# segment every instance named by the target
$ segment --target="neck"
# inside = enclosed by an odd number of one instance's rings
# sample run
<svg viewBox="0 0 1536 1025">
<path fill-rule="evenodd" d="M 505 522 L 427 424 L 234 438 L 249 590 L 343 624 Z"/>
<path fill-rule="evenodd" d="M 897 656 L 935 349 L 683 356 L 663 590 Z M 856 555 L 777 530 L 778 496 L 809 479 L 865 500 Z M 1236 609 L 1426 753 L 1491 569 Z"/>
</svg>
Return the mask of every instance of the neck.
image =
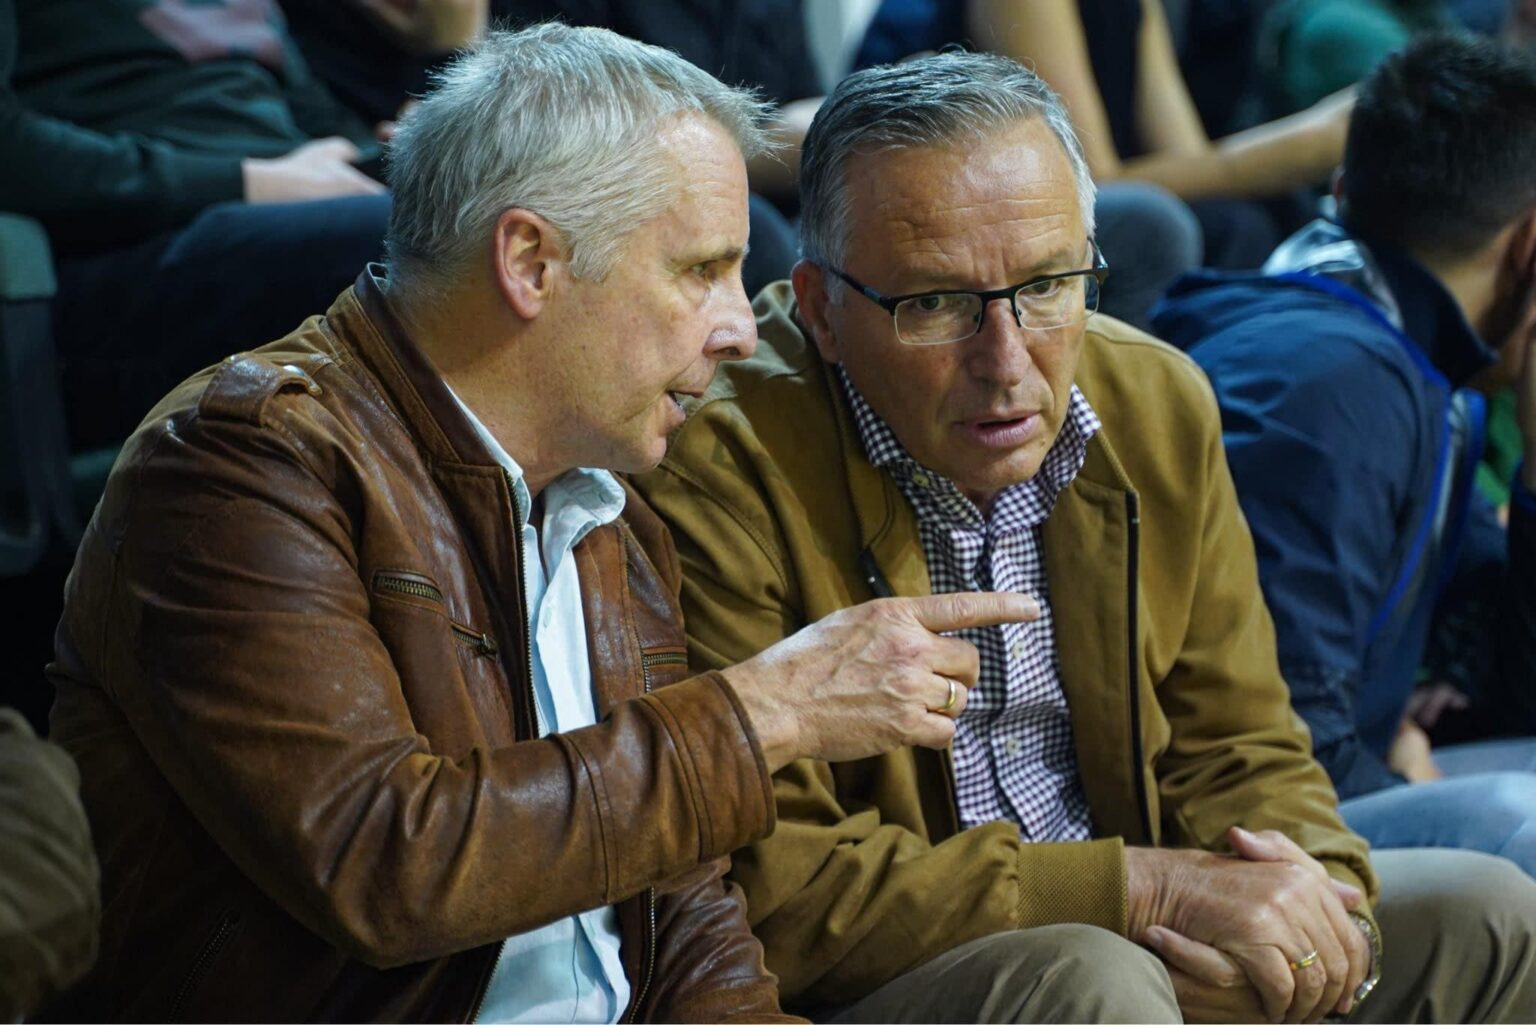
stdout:
<svg viewBox="0 0 1536 1025">
<path fill-rule="evenodd" d="M 561 434 L 542 421 L 538 375 L 524 355 L 539 343 L 530 325 L 513 317 L 504 306 L 486 301 L 493 291 L 470 282 L 433 302 L 417 302 L 397 294 L 390 296 L 413 342 L 427 355 L 442 378 L 523 471 L 524 484 L 535 498 L 548 484 L 571 468 L 547 445 Z"/>
<path fill-rule="evenodd" d="M 1454 261 L 1424 260 L 1425 264 L 1451 295 L 1467 320 L 1476 330 L 1486 335 L 1488 318 L 1498 303 L 1497 257 L 1480 254 L 1472 258 Z"/>
</svg>

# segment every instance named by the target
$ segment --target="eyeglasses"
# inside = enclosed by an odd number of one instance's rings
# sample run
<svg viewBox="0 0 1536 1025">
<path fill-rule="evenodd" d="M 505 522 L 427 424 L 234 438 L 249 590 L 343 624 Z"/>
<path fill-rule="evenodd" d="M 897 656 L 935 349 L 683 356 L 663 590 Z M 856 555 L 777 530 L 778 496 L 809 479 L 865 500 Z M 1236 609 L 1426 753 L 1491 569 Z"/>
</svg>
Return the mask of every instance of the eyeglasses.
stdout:
<svg viewBox="0 0 1536 1025">
<path fill-rule="evenodd" d="M 1093 262 L 1092 268 L 1037 277 L 1023 283 L 994 290 L 963 291 L 941 290 L 887 297 L 834 266 L 825 268 L 892 315 L 898 340 L 907 345 L 936 345 L 962 341 L 978 332 L 987 306 L 995 300 L 1007 300 L 1017 325 L 1023 329 L 1042 331 L 1080 324 L 1097 310 L 1103 283 L 1109 268 L 1096 243 L 1089 239 Z"/>
</svg>

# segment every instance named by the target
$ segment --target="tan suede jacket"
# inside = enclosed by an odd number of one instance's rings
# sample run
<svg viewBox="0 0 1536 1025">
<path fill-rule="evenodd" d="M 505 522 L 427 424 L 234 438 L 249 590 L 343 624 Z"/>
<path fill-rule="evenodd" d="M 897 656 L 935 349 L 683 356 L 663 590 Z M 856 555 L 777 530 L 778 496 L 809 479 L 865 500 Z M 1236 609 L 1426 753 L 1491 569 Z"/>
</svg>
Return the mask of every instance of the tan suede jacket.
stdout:
<svg viewBox="0 0 1536 1025">
<path fill-rule="evenodd" d="M 1024 845 L 1010 822 L 959 830 L 949 753 L 910 749 L 843 765 L 797 762 L 776 775 L 779 828 L 735 859 L 734 871 L 787 1002 L 845 1004 L 955 945 L 996 931 L 1059 922 L 1089 923 L 1125 932 L 1124 843 L 1221 848 L 1229 825 L 1283 830 L 1343 880 L 1375 890 L 1365 843 L 1342 825 L 1329 779 L 1311 757 L 1307 730 L 1290 708 L 1257 578 L 1253 548 L 1224 459 L 1216 404 L 1201 371 L 1182 354 L 1105 316 L 1090 321 L 1076 380 L 1103 422 L 1076 480 L 1062 493 L 1042 533 L 1061 670 L 1096 840 Z M 683 602 L 695 668 L 734 664 L 829 612 L 882 594 L 925 595 L 931 587 L 913 513 L 892 480 L 868 463 L 829 369 L 800 335 L 787 282 L 758 297 L 760 347 L 752 361 L 726 366 L 659 470 L 635 482 L 672 529 L 684 568 Z"/>
<path fill-rule="evenodd" d="M 726 853 L 772 829 L 771 781 L 742 709 L 717 673 L 688 677 L 677 599 L 678 565 L 665 533 L 638 501 L 621 522 L 593 531 L 577 549 L 600 724 L 536 740 L 519 529 L 510 484 L 423 355 L 405 338 L 368 273 L 330 309 L 281 341 L 195 376 L 160 404 L 126 446 L 78 556 L 56 644 L 54 735 L 77 759 L 103 870 L 104 924 L 99 966 L 57 1015 L 78 1020 L 473 1020 L 503 938 L 600 905 L 617 904 L 633 999 L 626 1018 L 715 1021 L 777 1015 L 777 994 L 734 888 L 722 882 Z"/>
</svg>

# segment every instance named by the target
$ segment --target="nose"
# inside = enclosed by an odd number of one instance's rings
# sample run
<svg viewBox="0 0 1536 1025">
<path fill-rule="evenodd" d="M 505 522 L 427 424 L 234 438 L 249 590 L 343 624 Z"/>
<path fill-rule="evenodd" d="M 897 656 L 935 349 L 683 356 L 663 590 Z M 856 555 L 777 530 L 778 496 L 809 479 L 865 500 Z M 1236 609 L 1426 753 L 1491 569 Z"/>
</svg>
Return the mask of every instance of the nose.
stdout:
<svg viewBox="0 0 1536 1025">
<path fill-rule="evenodd" d="M 710 358 L 725 361 L 745 360 L 754 354 L 757 341 L 755 315 L 739 280 L 722 288 L 721 307 L 718 318 L 706 344 L 705 353 Z"/>
<path fill-rule="evenodd" d="M 966 346 L 966 366 L 974 377 L 1003 388 L 1013 388 L 1025 380 L 1034 365 L 1027 344 L 1027 332 L 1023 329 L 1012 304 L 1007 299 L 998 299 L 988 304 L 983 312 L 982 321 L 976 334 L 962 344 Z"/>
</svg>

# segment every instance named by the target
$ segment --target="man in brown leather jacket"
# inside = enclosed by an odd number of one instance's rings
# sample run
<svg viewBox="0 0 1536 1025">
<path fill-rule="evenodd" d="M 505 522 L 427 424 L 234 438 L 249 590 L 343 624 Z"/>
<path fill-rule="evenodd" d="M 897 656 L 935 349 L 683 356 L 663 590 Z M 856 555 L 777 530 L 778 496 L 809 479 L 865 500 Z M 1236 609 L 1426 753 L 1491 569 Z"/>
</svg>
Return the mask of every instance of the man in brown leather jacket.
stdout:
<svg viewBox="0 0 1536 1025">
<path fill-rule="evenodd" d="M 728 1020 L 777 1016 L 777 993 L 734 887 L 721 882 L 725 854 L 774 827 L 770 774 L 796 757 L 852 759 L 904 744 L 945 745 L 978 663 L 975 649 L 938 631 L 1038 614 L 1021 595 L 886 601 L 835 615 L 741 666 L 691 676 L 677 600 L 679 569 L 667 534 L 607 471 L 653 467 L 682 418 L 679 396 L 703 392 L 719 362 L 749 356 L 756 340 L 739 273 L 748 238 L 744 157 L 761 148 L 758 103 L 669 54 L 601 31 L 550 26 L 489 36 L 401 125 L 394 144 L 389 269 L 369 268 L 330 310 L 282 340 L 199 373 L 163 400 L 126 445 L 77 558 L 56 643 L 54 735 L 77 759 L 103 871 L 103 931 L 98 967 L 56 1014 L 84 1019 Z"/>
</svg>

